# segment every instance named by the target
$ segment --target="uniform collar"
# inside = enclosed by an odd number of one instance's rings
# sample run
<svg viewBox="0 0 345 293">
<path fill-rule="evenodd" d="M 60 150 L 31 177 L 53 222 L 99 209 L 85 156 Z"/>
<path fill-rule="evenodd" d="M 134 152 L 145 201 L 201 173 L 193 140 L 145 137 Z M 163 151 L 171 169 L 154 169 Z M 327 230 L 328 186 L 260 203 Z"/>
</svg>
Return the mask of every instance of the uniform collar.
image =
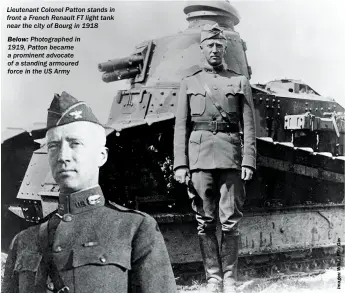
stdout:
<svg viewBox="0 0 345 293">
<path fill-rule="evenodd" d="M 206 62 L 203 65 L 203 70 L 208 73 L 213 73 L 211 74 L 219 73 L 225 70 L 225 68 L 224 64 L 221 64 L 217 66 L 212 66 Z"/>
<path fill-rule="evenodd" d="M 94 209 L 101 206 L 104 206 L 105 200 L 101 189 L 98 185 L 93 187 L 73 193 L 69 194 L 65 194 L 61 193 L 59 195 L 59 201 L 58 212 L 61 216 L 67 213 L 76 214 Z"/>
</svg>

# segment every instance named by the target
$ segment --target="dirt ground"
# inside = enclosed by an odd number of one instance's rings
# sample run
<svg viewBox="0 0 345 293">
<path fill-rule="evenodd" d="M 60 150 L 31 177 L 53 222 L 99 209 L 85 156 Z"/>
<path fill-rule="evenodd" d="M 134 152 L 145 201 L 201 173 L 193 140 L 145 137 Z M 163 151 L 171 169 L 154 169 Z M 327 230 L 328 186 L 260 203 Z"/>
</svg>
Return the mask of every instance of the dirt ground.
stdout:
<svg viewBox="0 0 345 293">
<path fill-rule="evenodd" d="M 317 275 L 286 277 L 282 279 L 269 280 L 265 279 L 255 279 L 239 284 L 238 291 L 242 293 L 307 293 L 337 293 L 344 292 L 345 286 L 345 268 L 341 268 L 340 274 L 341 278 L 340 289 L 338 289 L 338 272 L 336 268 L 331 268 Z M 179 287 L 179 293 L 195 293 L 200 292 L 204 288 L 205 284 L 201 284 L 195 283 L 194 285 L 186 287 Z"/>
<path fill-rule="evenodd" d="M 270 280 L 264 279 L 254 279 L 243 283 L 239 285 L 239 292 L 244 293 L 298 293 L 337 293 L 344 292 L 345 286 L 345 268 L 343 268 L 339 271 L 335 268 L 331 268 L 317 275 L 304 276 L 300 277 L 288 277 L 281 279 Z M 201 291 L 206 285 L 196 282 L 190 286 L 178 286 L 179 293 L 196 293 Z M 6 254 L 2 253 L 1 256 L 1 279 L 3 278 L 4 266 L 7 256 Z M 340 273 L 341 280 L 340 283 L 340 289 L 338 289 L 338 273 Z"/>
</svg>

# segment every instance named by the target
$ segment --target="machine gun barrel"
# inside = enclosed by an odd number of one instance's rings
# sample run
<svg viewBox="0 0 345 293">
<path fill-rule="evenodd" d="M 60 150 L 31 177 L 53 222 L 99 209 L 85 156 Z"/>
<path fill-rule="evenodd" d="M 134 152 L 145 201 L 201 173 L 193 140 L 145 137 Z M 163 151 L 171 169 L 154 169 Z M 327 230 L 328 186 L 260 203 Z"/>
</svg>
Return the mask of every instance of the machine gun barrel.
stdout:
<svg viewBox="0 0 345 293">
<path fill-rule="evenodd" d="M 139 63 L 143 61 L 143 56 L 137 55 L 131 55 L 131 56 L 123 58 L 116 59 L 110 60 L 106 62 L 100 63 L 98 64 L 98 68 L 100 72 L 111 72 L 122 69 L 127 68 L 133 67 L 133 65 Z"/>
<path fill-rule="evenodd" d="M 140 69 L 138 68 L 129 68 L 131 69 L 116 70 L 118 71 L 110 72 L 105 72 L 102 76 L 102 80 L 107 83 L 110 82 L 124 79 L 133 78 L 139 73 L 140 73 Z"/>
</svg>

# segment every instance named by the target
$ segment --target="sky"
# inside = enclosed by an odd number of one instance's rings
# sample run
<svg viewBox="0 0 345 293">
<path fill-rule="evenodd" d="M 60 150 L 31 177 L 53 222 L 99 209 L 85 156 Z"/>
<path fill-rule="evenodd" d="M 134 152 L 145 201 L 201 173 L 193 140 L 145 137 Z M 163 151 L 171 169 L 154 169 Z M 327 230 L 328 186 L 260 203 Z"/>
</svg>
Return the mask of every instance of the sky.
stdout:
<svg viewBox="0 0 345 293">
<path fill-rule="evenodd" d="M 186 29 L 188 25 L 183 11 L 184 1 L 153 1 L 73 2 L 3 1 L 1 5 L 1 42 L 1 132 L 7 127 L 21 127 L 29 130 L 34 122 L 45 122 L 47 110 L 54 94 L 66 91 L 80 100 L 86 101 L 103 123 L 106 122 L 112 101 L 117 91 L 129 87 L 125 80 L 106 84 L 101 79 L 101 74 L 96 67 L 98 63 L 111 59 L 128 56 L 133 52 L 135 46 L 142 41 L 175 34 Z M 293 1 L 274 0 L 270 1 L 230 1 L 240 14 L 241 18 L 240 22 L 235 28 L 247 45 L 247 58 L 253 72 L 250 83 L 265 83 L 271 80 L 282 78 L 300 79 L 308 84 L 320 94 L 333 98 L 345 107 L 345 91 L 343 70 L 345 63 L 345 19 L 343 15 L 345 5 L 342 0 L 325 1 L 317 0 L 312 1 L 306 0 Z M 76 45 L 75 54 L 80 63 L 68 76 L 46 75 L 7 75 L 7 36 L 79 36 L 82 41 Z M 94 7 L 111 6 L 115 8 L 115 20 L 101 23 L 99 29 L 70 30 L 53 30 L 25 29 L 15 30 L 6 28 L 6 7 L 35 7 L 40 5 L 61 7 L 62 6 L 75 6 Z"/>
</svg>

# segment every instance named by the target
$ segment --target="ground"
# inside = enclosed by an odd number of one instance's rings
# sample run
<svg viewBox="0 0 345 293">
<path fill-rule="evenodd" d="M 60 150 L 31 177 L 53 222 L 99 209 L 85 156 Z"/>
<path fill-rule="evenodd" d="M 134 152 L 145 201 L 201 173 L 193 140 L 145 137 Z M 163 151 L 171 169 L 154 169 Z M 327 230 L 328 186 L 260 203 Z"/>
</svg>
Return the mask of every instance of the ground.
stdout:
<svg viewBox="0 0 345 293">
<path fill-rule="evenodd" d="M 325 271 L 317 275 L 301 276 L 286 277 L 282 279 L 266 280 L 268 279 L 254 279 L 240 284 L 239 288 L 239 292 L 244 293 L 296 293 L 294 292 L 303 293 L 337 293 L 344 292 L 345 284 L 345 269 L 341 267 L 341 289 L 337 289 L 338 285 L 338 272 L 336 268 L 325 270 Z M 206 285 L 195 283 L 194 285 L 186 287 L 179 287 L 179 293 L 197 293 Z"/>
<path fill-rule="evenodd" d="M 296 293 L 294 292 L 303 293 L 339 293 L 344 291 L 345 285 L 345 268 L 341 268 L 340 274 L 341 278 L 341 288 L 338 290 L 338 272 L 336 268 L 332 268 L 316 275 L 286 277 L 282 279 L 266 280 L 268 279 L 254 279 L 240 284 L 239 288 L 241 293 Z M 190 286 L 178 286 L 179 293 L 198 293 L 206 285 L 196 282 Z M 1 255 L 1 278 L 3 275 L 4 265 L 7 255 L 3 253 Z"/>
</svg>

